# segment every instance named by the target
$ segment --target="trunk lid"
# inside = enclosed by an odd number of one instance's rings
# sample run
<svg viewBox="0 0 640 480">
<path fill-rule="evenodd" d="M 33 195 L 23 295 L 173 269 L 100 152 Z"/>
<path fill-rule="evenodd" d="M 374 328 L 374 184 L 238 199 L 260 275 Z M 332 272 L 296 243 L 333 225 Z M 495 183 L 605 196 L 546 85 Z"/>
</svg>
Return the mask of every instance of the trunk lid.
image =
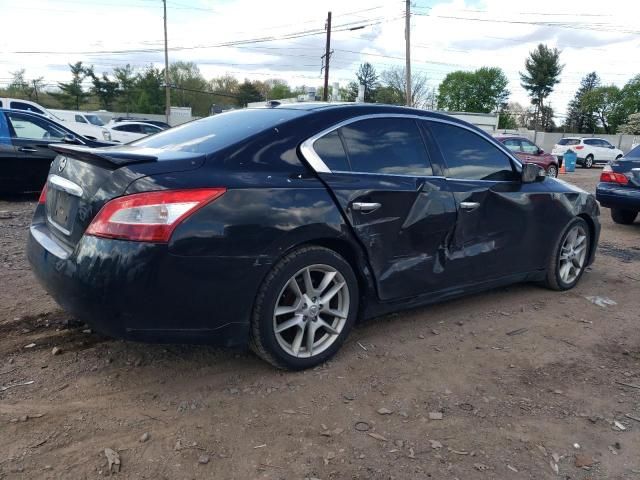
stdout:
<svg viewBox="0 0 640 480">
<path fill-rule="evenodd" d="M 76 245 L 95 216 L 105 203 L 114 198 L 123 195 L 131 182 L 148 175 L 191 170 L 201 166 L 205 156 L 196 153 L 180 152 L 130 146 L 94 148 L 66 145 L 52 145 L 51 148 L 59 154 L 52 164 L 47 183 L 47 196 L 45 206 L 46 221 L 52 234 L 65 245 L 72 248 Z"/>
</svg>

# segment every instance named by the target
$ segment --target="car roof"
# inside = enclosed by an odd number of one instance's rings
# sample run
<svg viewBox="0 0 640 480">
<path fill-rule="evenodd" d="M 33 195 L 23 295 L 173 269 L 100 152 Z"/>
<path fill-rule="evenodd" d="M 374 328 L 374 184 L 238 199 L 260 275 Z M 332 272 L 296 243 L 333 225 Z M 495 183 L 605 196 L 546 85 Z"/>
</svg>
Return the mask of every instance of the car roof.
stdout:
<svg viewBox="0 0 640 480">
<path fill-rule="evenodd" d="M 500 134 L 498 135 L 494 135 L 494 139 L 495 138 L 499 140 L 509 139 L 528 140 L 525 136 L 512 134 Z"/>
<path fill-rule="evenodd" d="M 160 128 L 158 126 L 147 122 L 141 121 L 129 121 L 125 122 L 115 122 L 119 124 L 123 124 L 132 125 L 130 124 L 143 125 L 152 126 L 158 128 Z M 122 126 L 120 125 L 113 125 L 116 126 Z"/>
<path fill-rule="evenodd" d="M 310 102 L 288 103 L 275 104 L 275 102 L 265 102 L 265 106 L 247 108 L 247 110 L 262 110 L 267 109 L 290 110 L 305 111 L 309 114 L 332 111 L 333 112 L 343 111 L 353 117 L 358 116 L 372 114 L 393 114 L 414 115 L 428 118 L 441 119 L 452 123 L 469 126 L 488 135 L 485 131 L 468 122 L 444 113 L 410 107 L 377 103 L 332 102 Z"/>
</svg>

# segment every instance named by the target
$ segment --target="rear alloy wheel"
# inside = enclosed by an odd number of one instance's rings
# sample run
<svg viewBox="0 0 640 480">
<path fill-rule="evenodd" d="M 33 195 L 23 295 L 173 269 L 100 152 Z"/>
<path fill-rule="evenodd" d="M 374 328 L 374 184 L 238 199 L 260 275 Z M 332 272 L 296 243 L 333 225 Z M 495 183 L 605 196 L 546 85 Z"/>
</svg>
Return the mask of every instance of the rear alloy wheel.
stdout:
<svg viewBox="0 0 640 480">
<path fill-rule="evenodd" d="M 611 218 L 615 223 L 628 225 L 633 223 L 638 215 L 638 211 L 630 210 L 615 209 L 611 209 Z"/>
<path fill-rule="evenodd" d="M 556 178 L 558 174 L 558 167 L 555 165 L 550 165 L 547 169 L 547 176 L 549 177 Z"/>
<path fill-rule="evenodd" d="M 585 159 L 583 166 L 588 169 L 592 168 L 594 163 L 594 159 L 593 155 L 589 154 Z"/>
<path fill-rule="evenodd" d="M 578 282 L 584 272 L 588 258 L 591 240 L 588 226 L 584 220 L 580 218 L 575 218 L 565 229 L 556 245 L 548 266 L 546 284 L 550 288 L 556 290 L 567 290 L 573 288 Z"/>
<path fill-rule="evenodd" d="M 261 357 L 279 368 L 297 370 L 312 367 L 325 361 L 335 354 L 348 334 L 356 317 L 358 305 L 358 288 L 355 276 L 349 264 L 334 251 L 321 247 L 304 247 L 286 256 L 271 271 L 260 290 L 254 308 L 251 347 Z"/>
</svg>

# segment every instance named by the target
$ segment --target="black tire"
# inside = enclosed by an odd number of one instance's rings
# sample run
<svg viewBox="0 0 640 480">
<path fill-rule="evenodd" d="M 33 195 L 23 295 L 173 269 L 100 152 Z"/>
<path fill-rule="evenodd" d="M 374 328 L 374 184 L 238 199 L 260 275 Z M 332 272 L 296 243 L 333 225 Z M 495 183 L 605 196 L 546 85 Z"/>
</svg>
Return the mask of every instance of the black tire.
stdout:
<svg viewBox="0 0 640 480">
<path fill-rule="evenodd" d="M 611 209 L 611 217 L 614 222 L 620 224 L 626 224 L 624 225 L 633 224 L 638 214 L 638 211 L 630 210 L 615 209 Z"/>
<path fill-rule="evenodd" d="M 260 288 L 255 301 L 251 320 L 250 347 L 258 356 L 278 368 L 292 370 L 300 370 L 310 368 L 327 361 L 337 352 L 348 335 L 356 319 L 359 305 L 359 292 L 357 279 L 350 265 L 344 258 L 334 251 L 320 246 L 306 246 L 289 253 L 276 264 L 269 273 Z M 340 332 L 330 345 L 319 354 L 313 355 L 313 346 L 311 351 L 312 355 L 304 358 L 297 357 L 286 351 L 279 342 L 275 331 L 274 320 L 275 310 L 281 295 L 285 295 L 285 290 L 291 279 L 295 279 L 298 272 L 308 266 L 324 265 L 335 269 L 344 279 L 348 292 L 349 303 L 347 317 Z"/>
<path fill-rule="evenodd" d="M 561 291 L 571 289 L 578 283 L 584 272 L 587 266 L 591 244 L 591 233 L 586 221 L 581 218 L 576 217 L 567 225 L 559 237 L 554 246 L 548 262 L 547 269 L 546 278 L 544 282 L 545 286 L 553 290 Z M 560 257 L 563 245 L 569 233 L 575 226 L 580 226 L 586 234 L 586 254 L 584 262 L 576 278 L 569 282 L 565 282 L 560 276 Z"/>
<path fill-rule="evenodd" d="M 585 158 L 583 165 L 583 167 L 589 169 L 593 167 L 594 163 L 594 156 L 590 154 Z"/>
<path fill-rule="evenodd" d="M 558 168 L 556 165 L 552 164 L 547 168 L 547 176 L 551 177 L 552 178 L 557 178 L 558 174 Z"/>
</svg>

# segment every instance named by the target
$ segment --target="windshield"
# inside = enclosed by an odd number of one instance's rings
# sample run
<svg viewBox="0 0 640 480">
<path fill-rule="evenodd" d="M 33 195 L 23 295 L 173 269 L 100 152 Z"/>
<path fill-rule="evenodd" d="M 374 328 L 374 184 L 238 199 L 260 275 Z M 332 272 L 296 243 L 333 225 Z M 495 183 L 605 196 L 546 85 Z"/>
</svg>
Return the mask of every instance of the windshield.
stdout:
<svg viewBox="0 0 640 480">
<path fill-rule="evenodd" d="M 96 115 L 85 115 L 85 117 L 88 121 L 90 123 L 97 126 L 103 126 L 105 125 L 103 121 Z"/>
<path fill-rule="evenodd" d="M 305 114 L 304 110 L 270 109 L 246 109 L 233 111 L 190 122 L 130 143 L 135 146 L 199 153 L 211 153 L 220 149 L 238 142 L 250 136 Z"/>
</svg>

